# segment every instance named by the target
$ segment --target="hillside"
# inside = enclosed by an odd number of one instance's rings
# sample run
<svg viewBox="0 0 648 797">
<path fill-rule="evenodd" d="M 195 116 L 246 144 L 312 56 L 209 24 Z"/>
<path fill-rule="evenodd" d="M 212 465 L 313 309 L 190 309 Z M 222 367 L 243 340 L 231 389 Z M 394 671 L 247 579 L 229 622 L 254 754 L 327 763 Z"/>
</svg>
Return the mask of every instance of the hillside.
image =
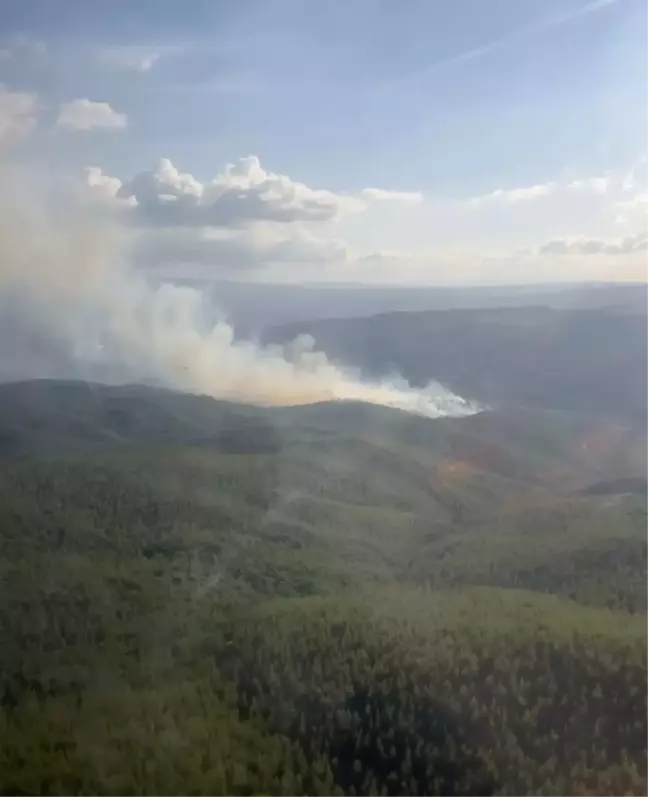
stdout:
<svg viewBox="0 0 648 797">
<path fill-rule="evenodd" d="M 643 794 L 646 788 L 646 549 L 645 440 L 629 425 L 563 411 L 492 411 L 461 419 L 426 419 L 383 407 L 341 402 L 290 408 L 256 408 L 134 385 L 122 387 L 43 381 L 0 386 L 0 679 L 0 785 L 2 793 L 407 794 Z"/>
<path fill-rule="evenodd" d="M 645 471 L 646 436 L 628 424 L 581 413 L 519 409 L 485 411 L 466 418 L 440 418 L 433 421 L 395 409 L 356 402 L 331 402 L 292 407 L 262 408 L 139 385 L 113 386 L 58 380 L 35 380 L 0 385 L 0 456 L 34 453 L 60 454 L 66 452 L 92 450 L 109 444 L 202 445 L 227 453 L 272 453 L 308 444 L 325 453 L 327 446 L 348 447 L 351 441 L 360 447 L 375 445 L 415 448 L 430 463 L 453 457 L 487 471 L 524 480 L 526 474 L 541 469 L 548 478 L 553 468 L 571 471 L 576 479 L 588 479 L 596 475 L 641 476 Z"/>
<path fill-rule="evenodd" d="M 522 406 L 605 414 L 644 424 L 647 410 L 646 391 L 647 382 L 646 315 L 638 309 L 626 310 L 612 308 L 568 309 L 532 306 L 528 307 L 385 313 L 364 318 L 327 319 L 275 327 L 267 331 L 266 340 L 285 343 L 299 334 L 311 334 L 320 348 L 337 361 L 361 367 L 364 373 L 375 377 L 397 372 L 419 387 L 434 378 L 458 393 L 496 407 Z"/>
</svg>

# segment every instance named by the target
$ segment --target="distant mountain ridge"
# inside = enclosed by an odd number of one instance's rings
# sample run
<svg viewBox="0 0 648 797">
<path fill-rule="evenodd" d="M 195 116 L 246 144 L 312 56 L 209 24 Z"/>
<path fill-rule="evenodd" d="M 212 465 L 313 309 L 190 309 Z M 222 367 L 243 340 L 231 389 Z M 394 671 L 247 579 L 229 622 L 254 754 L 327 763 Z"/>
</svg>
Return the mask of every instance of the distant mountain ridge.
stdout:
<svg viewBox="0 0 648 797">
<path fill-rule="evenodd" d="M 266 334 L 266 341 L 284 343 L 303 333 L 311 335 L 320 349 L 337 362 L 360 367 L 365 375 L 375 377 L 398 372 L 414 385 L 422 386 L 434 378 L 461 395 L 495 407 L 521 406 L 575 411 L 625 419 L 645 427 L 647 410 L 648 357 L 645 312 L 620 310 L 612 308 L 564 309 L 530 306 L 524 307 L 388 313 L 367 317 L 322 320 L 274 327 Z"/>
</svg>

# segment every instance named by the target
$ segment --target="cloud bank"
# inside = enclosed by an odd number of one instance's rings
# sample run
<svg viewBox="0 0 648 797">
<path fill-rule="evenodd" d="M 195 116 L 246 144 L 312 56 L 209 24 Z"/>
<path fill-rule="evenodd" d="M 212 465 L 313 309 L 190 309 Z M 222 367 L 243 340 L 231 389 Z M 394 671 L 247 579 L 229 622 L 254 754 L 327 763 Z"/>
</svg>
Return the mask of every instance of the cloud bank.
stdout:
<svg viewBox="0 0 648 797">
<path fill-rule="evenodd" d="M 257 156 L 249 156 L 227 165 L 207 182 L 181 170 L 168 159 L 162 159 L 153 167 L 124 180 L 104 173 L 99 167 L 87 168 L 84 189 L 86 200 L 124 222 L 138 236 L 133 261 L 148 268 L 208 278 L 210 273 L 270 274 L 280 279 L 305 280 L 323 278 L 429 282 L 519 282 L 522 268 L 538 279 L 588 279 L 583 266 L 572 255 L 604 254 L 616 257 L 590 271 L 592 279 L 634 279 L 642 267 L 638 260 L 642 247 L 640 230 L 646 228 L 646 203 L 636 168 L 631 175 L 608 173 L 496 189 L 476 196 L 455 199 L 427 196 L 417 192 L 367 187 L 352 194 L 312 187 L 264 167 Z M 423 227 L 430 244 L 401 244 L 404 232 L 411 228 L 419 238 Z M 383 238 L 383 246 L 373 246 L 373 240 Z"/>
<path fill-rule="evenodd" d="M 410 206 L 422 204 L 422 193 L 369 188 L 353 194 L 312 187 L 264 168 L 257 156 L 251 155 L 226 165 L 212 180 L 203 181 L 177 168 L 169 159 L 163 158 L 153 167 L 125 180 L 106 174 L 98 167 L 87 167 L 81 193 L 87 202 L 107 211 L 138 232 L 138 243 L 133 254 L 135 261 L 149 267 L 170 265 L 252 269 L 278 264 L 315 267 L 349 262 L 349 249 L 337 234 L 334 225 L 348 217 L 369 212 L 373 206 Z"/>
<path fill-rule="evenodd" d="M 636 235 L 616 240 L 606 240 L 594 238 L 575 237 L 564 239 L 555 239 L 548 242 L 540 248 L 540 254 L 547 255 L 553 254 L 564 255 L 622 255 L 648 251 L 648 233 L 643 232 Z"/>
</svg>

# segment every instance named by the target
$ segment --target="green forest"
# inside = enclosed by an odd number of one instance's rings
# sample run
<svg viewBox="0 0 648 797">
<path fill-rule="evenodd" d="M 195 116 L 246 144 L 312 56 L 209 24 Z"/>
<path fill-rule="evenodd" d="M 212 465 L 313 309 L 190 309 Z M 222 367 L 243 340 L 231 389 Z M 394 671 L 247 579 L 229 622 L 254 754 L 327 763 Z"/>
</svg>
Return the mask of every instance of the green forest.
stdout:
<svg viewBox="0 0 648 797">
<path fill-rule="evenodd" d="M 647 792 L 646 531 L 645 430 L 606 420 L 556 411 L 485 412 L 466 419 L 422 419 L 395 410 L 341 403 L 268 411 L 141 387 L 108 388 L 57 381 L 0 387 L 0 794 L 33 794 L 641 795 Z"/>
</svg>

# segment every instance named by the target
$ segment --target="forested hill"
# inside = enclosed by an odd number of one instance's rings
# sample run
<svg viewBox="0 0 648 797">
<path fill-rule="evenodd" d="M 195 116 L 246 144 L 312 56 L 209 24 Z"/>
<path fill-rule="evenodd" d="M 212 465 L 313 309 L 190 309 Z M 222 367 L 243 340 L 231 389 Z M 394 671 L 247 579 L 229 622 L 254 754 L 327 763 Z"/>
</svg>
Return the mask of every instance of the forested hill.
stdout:
<svg viewBox="0 0 648 797">
<path fill-rule="evenodd" d="M 0 385 L 0 794 L 603 794 L 646 793 L 646 442 L 632 425 L 567 411 L 521 409 L 431 420 L 384 407 L 342 402 L 269 410 L 152 388 L 39 381 Z"/>
<path fill-rule="evenodd" d="M 117 443 L 184 444 L 202 441 L 218 442 L 219 433 L 249 428 L 255 445 L 262 445 L 255 423 L 262 423 L 262 412 L 253 407 L 217 401 L 207 396 L 192 396 L 158 388 L 135 385 L 111 386 L 82 382 L 58 380 L 34 380 L 0 385 L 0 454 L 41 451 L 53 454 Z"/>
<path fill-rule="evenodd" d="M 645 425 L 647 409 L 647 377 L 646 314 L 639 309 L 606 307 L 586 309 L 565 309 L 531 306 L 527 307 L 384 313 L 368 317 L 320 320 L 270 328 L 266 333 L 266 340 L 284 343 L 303 333 L 312 335 L 320 348 L 337 361 L 361 367 L 366 375 L 385 375 L 396 371 L 417 386 L 435 378 L 462 395 L 499 407 L 522 406 L 550 409 L 561 409 L 615 416 Z"/>
<path fill-rule="evenodd" d="M 182 445 L 206 445 L 225 453 L 252 453 L 277 452 L 294 445 L 333 442 L 348 446 L 350 440 L 423 448 L 429 455 L 467 457 L 481 470 L 498 472 L 505 464 L 523 479 L 525 471 L 551 462 L 576 469 L 584 476 L 590 474 L 632 476 L 644 474 L 646 435 L 629 424 L 584 413 L 522 409 L 488 410 L 466 418 L 441 418 L 432 420 L 392 408 L 356 402 L 328 402 L 291 407 L 260 407 L 216 400 L 212 398 L 141 385 L 112 386 L 63 380 L 34 380 L 0 385 L 0 456 L 35 453 L 59 454 L 117 444 Z"/>
</svg>

